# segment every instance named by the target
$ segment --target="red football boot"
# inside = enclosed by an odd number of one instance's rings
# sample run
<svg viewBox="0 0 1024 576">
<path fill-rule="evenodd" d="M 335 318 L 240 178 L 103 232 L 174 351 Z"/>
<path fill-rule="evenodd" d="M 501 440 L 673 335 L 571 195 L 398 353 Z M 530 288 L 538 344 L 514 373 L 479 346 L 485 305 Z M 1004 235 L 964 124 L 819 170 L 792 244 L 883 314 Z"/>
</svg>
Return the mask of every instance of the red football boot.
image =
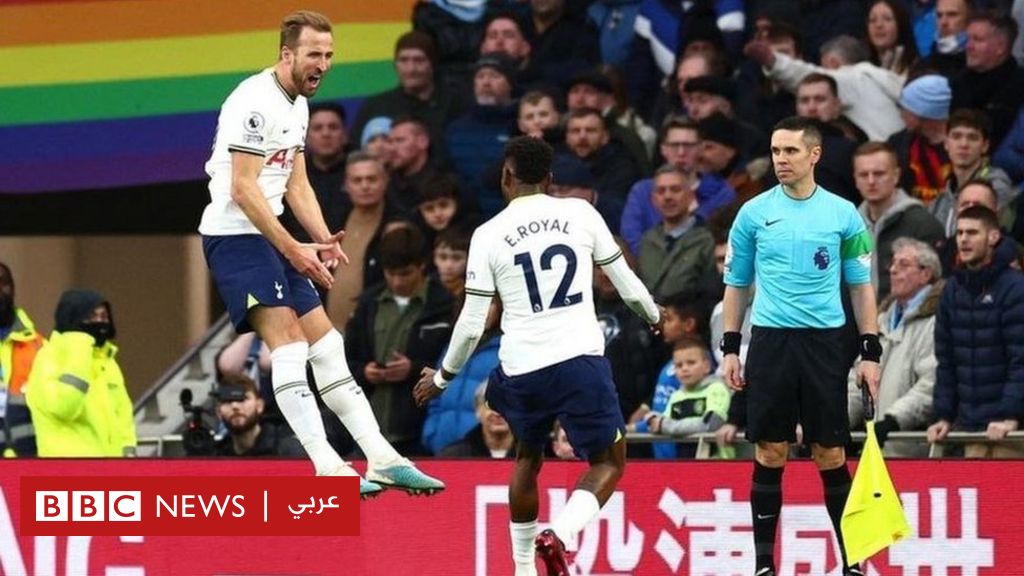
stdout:
<svg viewBox="0 0 1024 576">
<path fill-rule="evenodd" d="M 551 529 L 546 529 L 539 534 L 535 540 L 535 547 L 536 551 L 546 566 L 548 576 L 570 576 L 565 547 L 562 542 Z"/>
</svg>

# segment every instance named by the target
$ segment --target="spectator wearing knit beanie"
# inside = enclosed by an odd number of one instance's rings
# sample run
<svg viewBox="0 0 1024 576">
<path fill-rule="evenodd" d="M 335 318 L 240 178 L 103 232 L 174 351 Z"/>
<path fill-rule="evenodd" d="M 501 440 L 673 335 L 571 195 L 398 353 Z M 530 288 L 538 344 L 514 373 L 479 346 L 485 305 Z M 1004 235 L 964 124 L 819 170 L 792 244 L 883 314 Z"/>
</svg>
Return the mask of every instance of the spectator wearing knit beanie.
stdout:
<svg viewBox="0 0 1024 576">
<path fill-rule="evenodd" d="M 399 84 L 394 88 L 367 98 L 360 108 L 352 127 L 352 134 L 362 134 L 369 120 L 379 117 L 395 118 L 402 117 L 415 117 L 427 126 L 431 141 L 437 143 L 443 142 L 445 126 L 465 110 L 465 99 L 463 95 L 436 81 L 437 51 L 431 35 L 418 31 L 410 31 L 399 37 L 394 49 L 394 65 Z M 435 146 L 433 150 L 444 151 L 444 146 Z"/>
<path fill-rule="evenodd" d="M 902 109 L 922 119 L 937 120 L 947 120 L 949 115 L 952 93 L 948 80 L 942 75 L 924 75 L 910 82 L 902 90 L 899 103 Z"/>
<path fill-rule="evenodd" d="M 698 129 L 702 142 L 698 165 L 701 172 L 710 173 L 721 177 L 736 191 L 739 203 L 745 202 L 766 188 L 762 179 L 770 164 L 762 159 L 748 163 L 741 153 L 739 129 L 735 121 L 720 113 L 716 113 L 698 122 Z"/>
<path fill-rule="evenodd" d="M 918 78 L 906 84 L 902 90 L 899 102 L 901 115 L 907 128 L 893 135 L 888 142 L 896 150 L 901 171 L 901 187 L 916 198 L 929 205 L 943 189 L 951 167 L 944 144 L 952 94 L 949 82 L 943 75 L 929 74 Z"/>
</svg>

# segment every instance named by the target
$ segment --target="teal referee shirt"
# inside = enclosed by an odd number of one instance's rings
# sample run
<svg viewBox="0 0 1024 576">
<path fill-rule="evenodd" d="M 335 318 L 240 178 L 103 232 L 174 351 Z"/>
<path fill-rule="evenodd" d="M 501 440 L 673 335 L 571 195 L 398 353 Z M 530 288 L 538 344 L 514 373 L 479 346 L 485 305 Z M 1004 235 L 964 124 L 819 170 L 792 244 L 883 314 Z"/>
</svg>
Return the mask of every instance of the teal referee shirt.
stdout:
<svg viewBox="0 0 1024 576">
<path fill-rule="evenodd" d="M 757 281 L 751 317 L 751 325 L 774 328 L 837 328 L 846 322 L 840 298 L 840 278 L 851 284 L 870 283 L 872 239 L 854 205 L 820 187 L 816 188 L 810 197 L 802 200 L 791 198 L 779 185 L 757 196 L 742 206 L 730 231 L 724 278 L 726 286 L 747 287 Z"/>
</svg>

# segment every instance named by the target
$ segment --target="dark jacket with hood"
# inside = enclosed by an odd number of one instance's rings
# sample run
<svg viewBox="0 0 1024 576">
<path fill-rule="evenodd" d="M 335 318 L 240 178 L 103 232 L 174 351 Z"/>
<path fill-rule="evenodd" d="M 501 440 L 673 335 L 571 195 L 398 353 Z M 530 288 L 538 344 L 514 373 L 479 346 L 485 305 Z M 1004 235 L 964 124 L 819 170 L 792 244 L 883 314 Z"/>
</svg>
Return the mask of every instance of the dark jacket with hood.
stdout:
<svg viewBox="0 0 1024 576">
<path fill-rule="evenodd" d="M 368 288 L 360 298 L 358 305 L 346 327 L 345 349 L 349 365 L 356 380 L 366 392 L 385 437 L 391 442 L 419 440 L 426 412 L 415 405 L 412 392 L 423 367 L 434 366 L 451 334 L 452 297 L 436 278 L 428 277 L 426 295 L 421 313 L 410 327 L 404 353 L 412 363 L 407 381 L 376 386 L 365 379 L 365 366 L 378 358 L 375 348 L 375 323 L 382 293 L 387 289 L 384 283 Z"/>
<path fill-rule="evenodd" d="M 935 351 L 938 364 L 934 396 L 935 418 L 953 423 L 955 429 L 967 431 L 984 431 L 989 423 L 1009 419 L 1020 420 L 1024 412 L 1024 275 L 1009 265 L 1017 257 L 1013 241 L 1005 236 L 996 247 L 992 264 L 977 270 L 958 268 L 945 285 L 936 319 Z"/>
</svg>

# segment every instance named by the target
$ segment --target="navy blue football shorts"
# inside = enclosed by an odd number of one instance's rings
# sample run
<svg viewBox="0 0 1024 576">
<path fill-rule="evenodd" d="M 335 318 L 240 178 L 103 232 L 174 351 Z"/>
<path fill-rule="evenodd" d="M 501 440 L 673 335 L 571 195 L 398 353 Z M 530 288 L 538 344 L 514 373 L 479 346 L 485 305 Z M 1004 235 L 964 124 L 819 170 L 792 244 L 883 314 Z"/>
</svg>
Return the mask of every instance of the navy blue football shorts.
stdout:
<svg viewBox="0 0 1024 576">
<path fill-rule="evenodd" d="M 608 360 L 602 356 L 579 356 L 535 371 L 515 376 L 507 376 L 499 366 L 491 373 L 485 397 L 487 404 L 505 418 L 517 440 L 540 451 L 549 440 L 556 419 L 561 423 L 574 450 L 580 458 L 587 460 L 605 450 L 625 436 L 625 426 Z"/>
<path fill-rule="evenodd" d="M 203 252 L 221 297 L 228 311 L 230 318 L 238 333 L 251 332 L 253 328 L 248 321 L 248 312 L 256 306 L 286 306 L 292 308 L 300 318 L 322 304 L 312 281 L 295 270 L 283 255 L 274 248 L 261 234 L 246 234 L 227 236 L 203 236 Z"/>
</svg>

